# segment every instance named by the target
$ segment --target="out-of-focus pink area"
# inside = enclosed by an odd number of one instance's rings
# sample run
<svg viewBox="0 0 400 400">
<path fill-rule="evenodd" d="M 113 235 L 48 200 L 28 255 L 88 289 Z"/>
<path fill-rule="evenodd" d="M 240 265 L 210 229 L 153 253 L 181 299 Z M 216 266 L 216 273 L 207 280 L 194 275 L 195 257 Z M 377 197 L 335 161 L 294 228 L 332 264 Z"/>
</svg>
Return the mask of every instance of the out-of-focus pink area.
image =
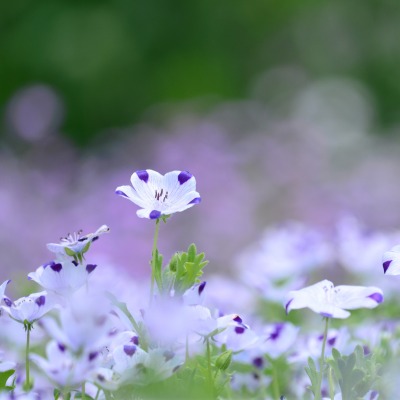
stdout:
<svg viewBox="0 0 400 400">
<path fill-rule="evenodd" d="M 400 193 L 395 180 L 400 167 L 399 143 L 373 136 L 373 100 L 357 82 L 335 78 L 319 82 L 309 82 L 297 70 L 285 69 L 278 72 L 295 85 L 274 89 L 275 75 L 266 75 L 257 82 L 248 101 L 224 103 L 204 113 L 189 108 L 172 111 L 168 108 L 156 110 L 140 125 L 105 131 L 101 140 L 85 151 L 76 149 L 59 134 L 59 125 L 63 115 L 62 102 L 50 88 L 40 85 L 24 89 L 10 100 L 0 153 L 0 279 L 12 278 L 23 272 L 32 271 L 52 257 L 45 245 L 73 231 L 93 232 L 104 223 L 112 230 L 92 246 L 87 261 L 109 264 L 129 272 L 133 277 L 148 277 L 154 222 L 136 217 L 137 206 L 114 194 L 115 187 L 130 183 L 130 176 L 135 170 L 150 168 L 163 173 L 176 169 L 188 170 L 195 175 L 202 202 L 189 210 L 175 215 L 160 229 L 159 248 L 167 260 L 175 250 L 184 250 L 194 241 L 211 261 L 207 272 L 221 271 L 233 275 L 235 260 L 244 249 L 258 239 L 268 225 L 293 220 L 311 224 L 329 236 L 333 235 L 337 220 L 345 214 L 356 215 L 369 229 L 394 229 L 400 226 Z M 151 116 L 158 113 L 169 116 L 156 123 Z"/>
</svg>

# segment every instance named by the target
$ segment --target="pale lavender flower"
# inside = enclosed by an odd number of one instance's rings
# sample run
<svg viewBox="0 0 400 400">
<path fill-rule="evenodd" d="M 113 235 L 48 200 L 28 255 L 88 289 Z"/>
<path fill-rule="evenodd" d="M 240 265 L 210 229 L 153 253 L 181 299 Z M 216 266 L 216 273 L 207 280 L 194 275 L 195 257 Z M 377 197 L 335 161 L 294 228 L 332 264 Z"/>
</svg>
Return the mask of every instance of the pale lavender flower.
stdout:
<svg viewBox="0 0 400 400">
<path fill-rule="evenodd" d="M 146 385 L 150 383 L 167 379 L 183 365 L 183 360 L 172 351 L 159 348 L 151 349 L 147 352 L 141 349 L 134 344 L 118 346 L 113 353 L 115 362 L 113 370 L 118 374 L 117 381 L 121 383 L 125 382 L 134 383 L 137 385 Z"/>
<path fill-rule="evenodd" d="M 90 353 L 85 352 L 78 355 L 76 353 L 72 352 L 63 344 L 56 341 L 50 341 L 46 348 L 46 359 L 36 354 L 31 354 L 30 357 L 35 364 L 44 371 L 51 381 L 55 382 L 58 387 L 62 387 L 73 388 L 88 380 L 94 370 L 98 367 L 100 360 L 99 353 L 94 352 Z"/>
<path fill-rule="evenodd" d="M 390 243 L 393 243 L 395 234 L 376 231 L 367 231 L 362 227 L 360 223 L 356 218 L 348 216 L 340 220 L 337 227 L 337 255 L 339 263 L 351 272 L 364 274 L 368 272 L 376 271 L 376 267 L 381 263 L 382 254 L 386 249 L 390 247 Z"/>
<path fill-rule="evenodd" d="M 81 236 L 82 231 L 76 232 L 78 233 L 69 234 L 58 243 L 51 243 L 47 244 L 47 248 L 52 252 L 62 259 L 66 257 L 75 257 L 79 255 L 82 255 L 89 250 L 91 243 L 99 238 L 99 236 L 110 231 L 109 227 L 107 225 L 103 225 L 95 231 L 97 232 L 88 234 Z"/>
<path fill-rule="evenodd" d="M 374 308 L 383 301 L 383 294 L 380 288 L 372 287 L 368 287 L 344 285 L 334 287 L 333 283 L 327 280 L 324 280 L 315 284 L 299 290 L 289 292 L 285 304 L 286 312 L 289 313 L 292 309 L 309 308 L 313 311 L 325 317 L 332 318 L 346 318 L 351 315 L 347 310 L 351 310 L 359 308 Z"/>
<path fill-rule="evenodd" d="M 289 222 L 281 226 L 267 229 L 258 243 L 242 253 L 238 260 L 239 271 L 245 282 L 261 291 L 262 295 L 269 300 L 282 301 L 285 293 L 289 290 L 300 288 L 304 281 L 304 275 L 314 269 L 325 265 L 332 260 L 332 249 L 325 237 L 318 231 L 300 223 L 294 222 Z"/>
<path fill-rule="evenodd" d="M 29 296 L 21 298 L 12 302 L 8 297 L 4 297 L 4 301 L 7 306 L 0 307 L 9 314 L 11 318 L 21 323 L 27 322 L 32 323 L 39 319 L 48 312 L 56 306 L 48 297 L 47 292 L 43 291 L 44 292 L 34 293 L 29 295 Z"/>
<path fill-rule="evenodd" d="M 42 265 L 34 272 L 28 273 L 28 279 L 35 281 L 46 290 L 60 295 L 67 296 L 71 294 L 80 288 L 87 284 L 90 275 L 97 266 L 94 264 L 89 264 L 85 265 L 79 264 L 75 261 L 71 260 L 65 260 L 63 261 L 55 261 Z"/>
<path fill-rule="evenodd" d="M 137 215 L 142 218 L 157 219 L 163 216 L 167 216 L 177 212 L 183 211 L 191 207 L 196 204 L 200 203 L 201 199 L 199 194 L 196 190 L 196 179 L 192 174 L 186 171 L 173 171 L 163 175 L 155 171 L 149 169 L 134 172 L 131 177 L 131 182 L 132 186 L 118 186 L 115 193 L 130 200 L 142 208 L 137 211 Z"/>
</svg>

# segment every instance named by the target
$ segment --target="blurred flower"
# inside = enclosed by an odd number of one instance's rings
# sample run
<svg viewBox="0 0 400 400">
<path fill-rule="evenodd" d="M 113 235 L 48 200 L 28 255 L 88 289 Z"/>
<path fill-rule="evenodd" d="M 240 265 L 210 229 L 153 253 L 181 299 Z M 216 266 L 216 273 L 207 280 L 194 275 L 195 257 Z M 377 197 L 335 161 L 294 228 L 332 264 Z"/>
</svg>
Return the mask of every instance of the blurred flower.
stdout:
<svg viewBox="0 0 400 400">
<path fill-rule="evenodd" d="M 24 324 L 27 322 L 31 324 L 39 319 L 48 312 L 55 307 L 54 303 L 50 301 L 47 295 L 47 292 L 43 291 L 44 292 L 34 293 L 26 297 L 23 297 L 13 302 L 5 296 L 4 301 L 7 305 L 1 308 L 8 313 L 13 319 Z"/>
<path fill-rule="evenodd" d="M 390 275 L 399 275 L 400 273 L 400 245 L 395 245 L 390 251 L 386 251 L 383 256 L 383 269 L 385 274 Z"/>
<path fill-rule="evenodd" d="M 300 290 L 289 292 L 286 304 L 286 312 L 289 313 L 292 309 L 309 308 L 313 311 L 325 317 L 332 318 L 346 318 L 350 316 L 349 310 L 360 308 L 374 308 L 383 301 L 383 293 L 379 288 L 373 287 L 369 287 L 342 285 L 334 287 L 333 283 L 327 280 L 324 280 Z"/>
<path fill-rule="evenodd" d="M 58 262 L 53 261 L 40 267 L 34 272 L 28 273 L 28 279 L 35 281 L 46 290 L 60 295 L 67 296 L 74 292 L 83 286 L 88 282 L 88 278 L 91 273 L 97 266 L 93 264 L 81 265 L 74 261 L 67 260 Z"/>
<path fill-rule="evenodd" d="M 109 227 L 107 225 L 103 225 L 95 231 L 96 232 L 81 236 L 81 231 L 72 234 L 68 234 L 65 238 L 61 238 L 60 243 L 51 243 L 47 244 L 47 248 L 52 252 L 56 254 L 60 259 L 63 259 L 72 257 L 81 261 L 83 254 L 89 250 L 91 243 L 99 238 L 99 236 L 110 231 Z"/>
<path fill-rule="evenodd" d="M 201 199 L 199 194 L 196 190 L 196 181 L 193 175 L 186 171 L 173 171 L 166 174 L 164 176 L 153 170 L 141 170 L 133 173 L 131 177 L 132 186 L 120 186 L 116 188 L 116 193 L 130 200 L 142 208 L 137 211 L 137 215 L 142 218 L 158 219 L 158 218 L 186 210 L 196 204 L 200 203 Z"/>
</svg>

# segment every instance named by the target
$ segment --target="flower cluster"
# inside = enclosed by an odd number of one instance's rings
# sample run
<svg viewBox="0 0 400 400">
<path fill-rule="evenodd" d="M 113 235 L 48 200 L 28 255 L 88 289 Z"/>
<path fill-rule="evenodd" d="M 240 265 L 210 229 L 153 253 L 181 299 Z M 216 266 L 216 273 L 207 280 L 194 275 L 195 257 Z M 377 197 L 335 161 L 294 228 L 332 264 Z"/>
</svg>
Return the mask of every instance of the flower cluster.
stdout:
<svg viewBox="0 0 400 400">
<path fill-rule="evenodd" d="M 379 349 L 386 338 L 395 335 L 393 326 L 382 322 L 380 326 L 381 336 L 373 335 L 374 330 L 357 331 L 347 326 L 336 326 L 334 320 L 348 318 L 351 310 L 376 307 L 383 302 L 383 291 L 376 286 L 335 285 L 326 279 L 302 288 L 295 287 L 305 282 L 298 270 L 312 274 L 316 265 L 320 273 L 324 264 L 333 260 L 335 251 L 319 233 L 298 224 L 290 224 L 275 230 L 268 230 L 262 245 L 252 255 L 248 252 L 239 260 L 242 266 L 253 257 L 256 266 L 268 265 L 269 272 L 258 276 L 250 268 L 242 274 L 248 284 L 261 289 L 247 294 L 232 283 L 218 281 L 219 289 L 211 289 L 216 278 L 205 281 L 203 275 L 207 262 L 193 243 L 186 251 L 176 252 L 167 263 L 157 249 L 160 225 L 173 215 L 201 203 L 194 176 L 186 171 L 173 171 L 163 175 L 149 169 L 134 172 L 131 177 L 132 186 L 118 186 L 115 193 L 130 200 L 140 207 L 136 215 L 156 221 L 150 265 L 150 286 L 147 294 L 139 284 L 86 260 L 92 243 L 110 230 L 105 224 L 90 234 L 75 233 L 47 246 L 54 258 L 28 274 L 28 279 L 41 287 L 41 291 L 13 300 L 8 296 L 9 279 L 0 285 L 1 316 L 0 321 L 0 399 L 63 400 L 77 398 L 113 400 L 189 398 L 208 399 L 271 398 L 326 399 L 375 399 L 386 389 L 379 385 L 378 366 L 383 356 Z M 325 321 L 325 328 L 304 332 L 291 311 L 307 307 Z M 385 274 L 398 274 L 400 260 L 398 246 L 384 254 L 383 265 Z M 395 353 L 396 344 L 386 344 L 385 355 Z M 18 358 L 25 351 L 24 363 Z M 266 295 L 267 290 L 275 291 L 271 296 Z M 338 254 L 349 254 L 347 248 Z"/>
</svg>

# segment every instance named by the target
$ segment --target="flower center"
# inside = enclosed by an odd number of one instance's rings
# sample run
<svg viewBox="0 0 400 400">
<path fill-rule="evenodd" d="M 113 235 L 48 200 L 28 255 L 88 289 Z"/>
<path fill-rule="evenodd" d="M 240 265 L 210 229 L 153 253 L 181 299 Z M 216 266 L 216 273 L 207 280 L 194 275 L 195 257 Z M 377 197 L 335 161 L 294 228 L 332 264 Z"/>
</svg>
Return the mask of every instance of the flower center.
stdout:
<svg viewBox="0 0 400 400">
<path fill-rule="evenodd" d="M 167 200 L 168 196 L 168 191 L 165 191 L 165 194 L 163 188 L 160 189 L 162 190 L 159 190 L 155 189 L 155 199 L 158 201 L 165 202 Z"/>
<path fill-rule="evenodd" d="M 80 236 L 83 231 L 81 230 L 77 231 L 79 232 L 75 232 L 72 234 L 68 233 L 66 237 L 64 237 L 60 238 L 61 243 L 68 245 L 69 244 L 75 244 L 85 238 L 81 238 Z"/>
</svg>

